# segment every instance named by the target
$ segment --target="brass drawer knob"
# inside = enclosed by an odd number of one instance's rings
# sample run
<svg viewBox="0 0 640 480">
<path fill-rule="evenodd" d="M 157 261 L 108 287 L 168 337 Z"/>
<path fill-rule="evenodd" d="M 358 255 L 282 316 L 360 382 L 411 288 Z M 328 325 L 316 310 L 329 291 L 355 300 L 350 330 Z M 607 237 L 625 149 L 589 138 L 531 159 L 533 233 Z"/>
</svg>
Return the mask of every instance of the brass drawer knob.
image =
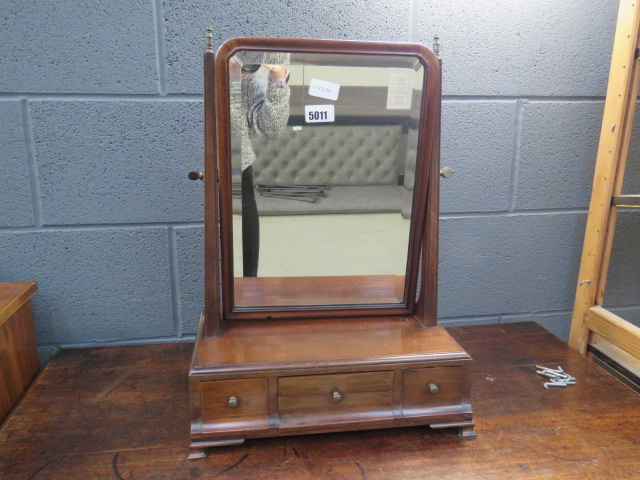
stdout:
<svg viewBox="0 0 640 480">
<path fill-rule="evenodd" d="M 231 408 L 236 408 L 238 405 L 239 404 L 238 399 L 236 396 L 232 396 L 229 398 L 228 405 Z"/>
<path fill-rule="evenodd" d="M 455 173 L 455 169 L 454 171 L 451 167 L 445 167 L 440 170 L 440 174 L 443 178 L 448 179 L 452 177 Z"/>
<path fill-rule="evenodd" d="M 440 390 L 440 389 L 435 383 L 431 383 L 428 387 L 430 395 L 431 394 L 437 394 Z"/>
<path fill-rule="evenodd" d="M 342 401 L 342 396 L 339 391 L 334 391 L 332 394 L 332 398 L 335 403 L 338 403 Z"/>
<path fill-rule="evenodd" d="M 194 170 L 188 172 L 188 178 L 191 180 L 204 180 L 204 171 Z"/>
</svg>

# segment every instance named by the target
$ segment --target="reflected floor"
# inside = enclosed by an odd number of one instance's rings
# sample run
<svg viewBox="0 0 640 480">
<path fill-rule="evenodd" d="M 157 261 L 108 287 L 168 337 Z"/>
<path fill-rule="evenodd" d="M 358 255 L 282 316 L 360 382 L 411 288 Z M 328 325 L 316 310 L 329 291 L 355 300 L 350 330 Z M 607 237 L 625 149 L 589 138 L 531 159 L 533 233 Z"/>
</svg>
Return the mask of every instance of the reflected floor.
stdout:
<svg viewBox="0 0 640 480">
<path fill-rule="evenodd" d="M 397 213 L 375 213 L 369 214 L 271 216 L 260 217 L 260 244 L 259 277 L 298 276 L 371 275 L 405 275 L 410 221 Z M 242 259 L 241 226 L 241 216 L 233 215 L 234 241 L 234 263 L 236 272 L 241 272 Z"/>
</svg>

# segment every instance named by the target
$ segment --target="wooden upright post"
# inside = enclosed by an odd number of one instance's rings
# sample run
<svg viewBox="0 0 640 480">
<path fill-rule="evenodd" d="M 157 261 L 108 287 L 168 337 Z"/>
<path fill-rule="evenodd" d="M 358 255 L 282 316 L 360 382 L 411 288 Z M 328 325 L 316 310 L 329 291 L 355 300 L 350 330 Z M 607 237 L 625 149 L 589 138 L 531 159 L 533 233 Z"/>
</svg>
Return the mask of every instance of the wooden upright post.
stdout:
<svg viewBox="0 0 640 480">
<path fill-rule="evenodd" d="M 207 48 L 204 55 L 204 166 L 205 200 L 204 204 L 205 226 L 205 281 L 204 336 L 217 336 L 222 334 L 222 319 L 219 305 L 220 291 L 220 259 L 218 245 L 218 222 L 219 212 L 217 178 L 217 168 L 215 159 L 216 139 L 215 116 L 215 80 L 215 54 L 213 50 L 213 38 L 211 26 L 207 30 Z"/>
<path fill-rule="evenodd" d="M 628 335 L 640 335 L 640 329 L 629 324 L 622 329 L 626 332 L 621 335 L 620 327 L 613 323 L 602 323 L 612 315 L 601 307 L 615 228 L 615 222 L 618 206 L 616 201 L 621 191 L 637 96 L 640 65 L 636 54 L 640 22 L 640 3 L 636 0 L 621 0 L 619 8 L 609 79 L 595 170 L 592 195 L 587 222 L 585 238 L 577 285 L 569 344 L 581 353 L 585 353 L 592 332 L 605 336 L 614 344 L 622 348 L 624 344 L 632 346 L 631 350 L 637 350 L 637 342 L 621 340 Z"/>
</svg>

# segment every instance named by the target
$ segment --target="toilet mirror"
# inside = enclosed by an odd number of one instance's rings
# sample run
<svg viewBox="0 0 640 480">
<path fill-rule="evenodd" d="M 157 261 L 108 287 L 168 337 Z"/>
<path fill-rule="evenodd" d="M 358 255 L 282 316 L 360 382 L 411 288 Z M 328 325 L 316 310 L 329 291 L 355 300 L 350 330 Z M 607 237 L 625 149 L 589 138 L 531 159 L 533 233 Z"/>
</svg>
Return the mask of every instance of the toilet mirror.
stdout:
<svg viewBox="0 0 640 480">
<path fill-rule="evenodd" d="M 359 312 L 371 310 L 371 315 L 410 312 L 415 301 L 420 248 L 425 216 L 412 214 L 425 208 L 435 113 L 433 100 L 437 62 L 432 52 L 415 45 L 344 41 L 238 38 L 224 43 L 217 53 L 215 68 L 217 166 L 219 185 L 222 306 L 228 319 L 327 316 L 336 311 Z"/>
</svg>

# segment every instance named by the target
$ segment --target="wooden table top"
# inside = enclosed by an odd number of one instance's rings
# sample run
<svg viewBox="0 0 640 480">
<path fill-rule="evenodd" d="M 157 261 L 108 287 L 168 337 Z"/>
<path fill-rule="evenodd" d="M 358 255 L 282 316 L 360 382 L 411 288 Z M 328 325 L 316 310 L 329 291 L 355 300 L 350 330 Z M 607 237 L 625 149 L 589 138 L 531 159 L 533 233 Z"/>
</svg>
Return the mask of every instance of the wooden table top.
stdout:
<svg viewBox="0 0 640 480">
<path fill-rule="evenodd" d="M 24 281 L 20 282 L 0 282 L 0 326 L 7 320 L 23 305 L 35 294 L 38 289 L 38 284 L 34 281 Z"/>
<path fill-rule="evenodd" d="M 187 380 L 192 344 L 174 344 L 63 350 L 45 369 L 0 430 L 0 479 L 82 479 L 105 478 L 124 480 L 193 478 L 286 479 L 512 479 L 516 478 L 577 479 L 639 478 L 640 474 L 640 396 L 534 323 L 511 324 L 453 328 L 449 331 L 475 359 L 471 398 L 479 437 L 475 440 L 461 440 L 454 430 L 434 430 L 422 427 L 247 440 L 244 445 L 211 449 L 207 459 L 195 461 L 185 460 L 190 439 Z M 534 372 L 536 363 L 554 368 L 560 366 L 578 379 L 575 386 L 544 390 L 544 378 Z"/>
<path fill-rule="evenodd" d="M 411 357 L 412 361 L 441 361 L 466 360 L 469 356 L 441 326 L 425 329 L 412 317 L 370 317 L 344 320 L 334 319 L 303 322 L 296 321 L 240 322 L 225 328 L 225 334 L 220 337 L 207 337 L 200 340 L 193 367 L 194 372 L 205 373 L 249 372 L 285 369 L 306 368 L 312 363 L 314 367 L 349 366 L 361 366 L 365 364 L 389 364 L 406 362 L 407 357 Z M 317 345 L 323 348 L 309 348 Z"/>
</svg>

